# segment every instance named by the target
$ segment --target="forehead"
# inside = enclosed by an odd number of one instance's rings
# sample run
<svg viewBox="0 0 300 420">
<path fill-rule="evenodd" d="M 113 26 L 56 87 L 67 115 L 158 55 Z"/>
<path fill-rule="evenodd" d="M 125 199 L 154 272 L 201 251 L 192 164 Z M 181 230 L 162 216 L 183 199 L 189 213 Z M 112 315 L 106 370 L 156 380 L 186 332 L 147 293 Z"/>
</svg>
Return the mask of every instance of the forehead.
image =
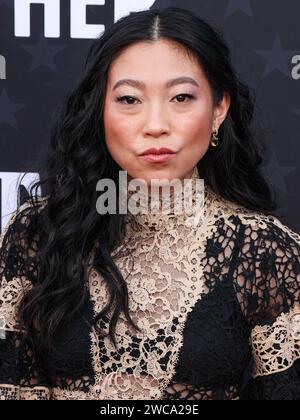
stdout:
<svg viewBox="0 0 300 420">
<path fill-rule="evenodd" d="M 169 40 L 160 40 L 152 43 L 144 42 L 139 42 L 130 46 L 125 48 L 111 64 L 108 79 L 108 84 L 115 84 L 118 79 L 128 78 L 144 80 L 146 84 L 148 79 L 151 83 L 155 80 L 167 80 L 181 76 L 191 76 L 199 81 L 205 79 L 205 77 L 200 64 L 196 57 L 180 44 Z"/>
</svg>

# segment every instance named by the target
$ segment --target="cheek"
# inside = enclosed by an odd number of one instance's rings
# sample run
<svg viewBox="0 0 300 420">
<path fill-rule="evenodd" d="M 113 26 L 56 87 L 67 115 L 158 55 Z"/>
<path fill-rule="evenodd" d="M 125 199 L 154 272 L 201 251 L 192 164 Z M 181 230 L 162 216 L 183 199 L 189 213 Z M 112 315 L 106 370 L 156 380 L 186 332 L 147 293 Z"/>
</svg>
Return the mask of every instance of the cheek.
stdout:
<svg viewBox="0 0 300 420">
<path fill-rule="evenodd" d="M 194 112 L 186 118 L 181 120 L 181 124 L 179 126 L 180 134 L 182 138 L 183 142 L 182 155 L 182 160 L 187 163 L 188 161 L 190 167 L 192 167 L 201 160 L 208 150 L 210 145 L 211 135 L 212 113 L 209 108 L 206 108 L 201 111 Z"/>
<path fill-rule="evenodd" d="M 134 164 L 134 160 L 132 158 L 132 148 L 130 143 L 130 139 L 135 138 L 133 131 L 132 133 L 133 126 L 129 123 L 130 119 L 128 118 L 120 117 L 120 114 L 115 112 L 111 109 L 110 111 L 108 108 L 104 114 L 104 128 L 105 140 L 107 148 L 111 156 L 116 163 L 124 170 L 128 171 L 130 173 Z"/>
<path fill-rule="evenodd" d="M 132 136 L 130 134 L 130 125 L 126 122 L 126 118 L 120 118 L 120 115 L 111 108 L 106 110 L 104 114 L 104 132 L 107 146 L 112 154 L 118 153 L 116 154 L 124 153 L 124 149 L 125 149 L 129 146 L 128 141 Z"/>
<path fill-rule="evenodd" d="M 180 121 L 180 130 L 182 134 L 182 138 L 185 144 L 190 146 L 194 144 L 200 146 L 200 145 L 204 146 L 208 144 L 210 140 L 211 130 L 211 112 L 199 113 L 194 113 L 187 118 Z"/>
</svg>

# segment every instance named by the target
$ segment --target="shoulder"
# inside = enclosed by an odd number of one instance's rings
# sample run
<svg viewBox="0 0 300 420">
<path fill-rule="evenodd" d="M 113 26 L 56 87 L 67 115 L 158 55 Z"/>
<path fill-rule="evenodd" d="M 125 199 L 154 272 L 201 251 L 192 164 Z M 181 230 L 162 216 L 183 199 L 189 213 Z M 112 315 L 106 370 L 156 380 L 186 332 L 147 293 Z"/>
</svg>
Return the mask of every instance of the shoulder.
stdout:
<svg viewBox="0 0 300 420">
<path fill-rule="evenodd" d="M 38 222 L 41 222 L 39 217 L 42 210 L 48 201 L 49 196 L 43 197 L 35 197 L 33 201 L 29 199 L 22 203 L 11 215 L 0 236 L 0 263 L 7 262 L 7 256 L 14 257 L 17 251 L 23 250 L 24 252 L 28 251 L 28 247 L 37 237 L 37 233 L 39 229 Z"/>
<path fill-rule="evenodd" d="M 15 329 L 16 323 L 15 315 L 17 306 L 25 292 L 32 286 L 32 281 L 35 274 L 35 248 L 34 243 L 36 236 L 33 235 L 34 229 L 30 228 L 31 222 L 36 222 L 34 217 L 47 203 L 49 196 L 36 198 L 33 204 L 31 200 L 27 200 L 12 213 L 7 224 L 6 224 L 0 237 L 0 319 L 1 325 L 6 325 L 6 330 L 11 330 Z"/>
<path fill-rule="evenodd" d="M 262 241 L 267 240 L 277 241 L 278 244 L 283 243 L 294 245 L 296 248 L 300 246 L 300 235 L 296 232 L 278 216 L 250 209 L 220 197 L 215 198 L 215 206 L 220 209 L 219 214 L 225 221 L 225 223 L 232 224 L 232 221 L 235 221 L 235 225 L 241 228 L 244 232 L 245 236 L 254 239 L 257 245 Z"/>
<path fill-rule="evenodd" d="M 23 218 L 29 215 L 36 209 L 43 208 L 49 199 L 49 195 L 47 195 L 42 197 L 40 196 L 35 197 L 33 202 L 30 198 L 28 198 L 12 212 L 9 215 L 9 220 L 2 232 L 1 236 L 5 235 L 5 234 L 11 225 L 21 217 Z"/>
<path fill-rule="evenodd" d="M 4 239 L 11 233 L 18 228 L 27 227 L 33 215 L 40 211 L 45 206 L 49 199 L 49 195 L 42 197 L 36 197 L 33 203 L 29 198 L 24 202 L 14 211 L 10 214 L 9 219 L 4 228 L 0 236 L 0 250 L 2 246 Z"/>
<path fill-rule="evenodd" d="M 238 243 L 237 253 L 234 259 L 234 279 L 239 298 L 247 318 L 253 325 L 257 324 L 261 325 L 270 324 L 281 314 L 288 313 L 296 305 L 300 305 L 300 235 L 276 216 L 255 211 L 248 211 L 240 208 L 235 214 L 236 222 L 242 234 Z"/>
<path fill-rule="evenodd" d="M 253 212 L 251 213 L 242 213 L 238 214 L 238 217 L 245 230 L 245 236 L 250 238 L 256 241 L 257 245 L 266 249 L 274 250 L 280 248 L 282 249 L 282 253 L 277 255 L 282 255 L 292 248 L 299 257 L 300 241 L 300 235 L 292 229 L 289 225 L 285 223 L 278 217 L 270 214 L 266 214 L 259 212 Z"/>
<path fill-rule="evenodd" d="M 226 200 L 222 199 L 219 201 L 221 210 L 220 213 L 224 219 L 223 223 L 233 227 L 227 231 L 232 233 L 233 237 L 236 237 L 233 264 L 239 276 L 239 280 L 243 283 L 248 284 L 253 279 L 254 284 L 263 286 L 270 285 L 283 286 L 291 290 L 300 290 L 300 235 L 296 232 L 278 216 L 248 209 Z"/>
</svg>

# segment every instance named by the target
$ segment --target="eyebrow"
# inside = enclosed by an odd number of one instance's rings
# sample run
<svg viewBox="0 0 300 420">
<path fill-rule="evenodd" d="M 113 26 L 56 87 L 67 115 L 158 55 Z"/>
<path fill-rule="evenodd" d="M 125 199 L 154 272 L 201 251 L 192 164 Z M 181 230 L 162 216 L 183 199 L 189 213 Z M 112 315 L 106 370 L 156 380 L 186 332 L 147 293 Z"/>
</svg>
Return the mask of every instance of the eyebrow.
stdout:
<svg viewBox="0 0 300 420">
<path fill-rule="evenodd" d="M 199 84 L 193 78 L 185 76 L 181 76 L 183 77 L 178 77 L 174 79 L 168 80 L 165 85 L 166 89 L 176 85 L 187 83 L 194 85 L 199 87 Z M 145 89 L 146 86 L 144 82 L 137 80 L 131 79 L 125 78 L 127 79 L 122 79 L 117 82 L 116 83 L 113 88 L 113 91 L 116 90 L 119 86 L 126 85 L 140 89 L 140 90 Z"/>
</svg>

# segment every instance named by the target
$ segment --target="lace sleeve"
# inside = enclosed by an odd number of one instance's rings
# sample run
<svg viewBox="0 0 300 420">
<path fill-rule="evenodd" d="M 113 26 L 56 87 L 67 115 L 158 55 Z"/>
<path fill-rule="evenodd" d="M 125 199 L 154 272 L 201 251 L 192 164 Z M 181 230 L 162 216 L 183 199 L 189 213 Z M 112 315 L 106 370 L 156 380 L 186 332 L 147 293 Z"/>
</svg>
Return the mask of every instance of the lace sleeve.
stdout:
<svg viewBox="0 0 300 420">
<path fill-rule="evenodd" d="M 25 202 L 20 208 L 13 213 L 0 239 L 0 399 L 5 400 L 40 399 L 50 399 L 50 392 L 45 377 L 35 362 L 30 347 L 23 338 L 24 335 L 18 324 L 17 313 L 18 305 L 22 297 L 32 285 L 32 280 L 35 273 L 31 259 L 35 250 L 33 246 L 29 247 L 27 239 L 28 233 L 27 228 L 31 207 L 29 202 Z"/>
<path fill-rule="evenodd" d="M 238 295 L 243 309 L 251 328 L 250 342 L 253 356 L 253 368 L 251 377 L 245 389 L 245 399 L 264 400 L 300 400 L 300 236 L 273 216 L 260 216 L 256 220 L 251 221 L 245 230 L 245 238 L 238 263 L 237 283 Z"/>
</svg>

